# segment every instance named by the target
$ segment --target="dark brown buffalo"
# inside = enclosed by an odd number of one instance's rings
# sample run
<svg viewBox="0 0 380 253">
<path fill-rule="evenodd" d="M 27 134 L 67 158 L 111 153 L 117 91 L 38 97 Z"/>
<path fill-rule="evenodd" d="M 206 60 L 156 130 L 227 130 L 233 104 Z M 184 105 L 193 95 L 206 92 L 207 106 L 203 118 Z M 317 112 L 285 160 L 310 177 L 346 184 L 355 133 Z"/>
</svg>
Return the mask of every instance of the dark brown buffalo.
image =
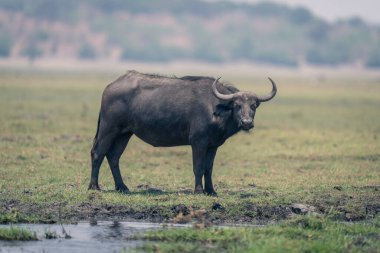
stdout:
<svg viewBox="0 0 380 253">
<path fill-rule="evenodd" d="M 116 190 L 126 193 L 130 191 L 121 178 L 119 166 L 119 160 L 131 136 L 135 135 L 145 142 L 157 147 L 167 147 L 185 145 L 190 145 L 192 149 L 193 161 L 193 169 L 195 176 L 195 193 L 216 194 L 212 182 L 212 172 L 214 159 L 218 148 L 228 138 L 241 130 L 248 131 L 254 127 L 254 118 L 256 110 L 260 103 L 268 101 L 275 96 L 277 89 L 275 83 L 270 79 L 272 86 L 271 94 L 260 96 L 250 92 L 242 92 L 230 85 L 224 85 L 216 79 L 210 77 L 190 76 L 179 78 L 145 74 L 134 71 L 129 71 L 106 87 L 103 94 L 98 122 L 98 127 L 91 152 L 92 162 L 92 171 L 89 189 L 99 189 L 98 183 L 99 167 L 106 156 L 112 172 L 115 183 Z M 202 182 L 203 176 L 205 183 L 204 189 Z"/>
</svg>

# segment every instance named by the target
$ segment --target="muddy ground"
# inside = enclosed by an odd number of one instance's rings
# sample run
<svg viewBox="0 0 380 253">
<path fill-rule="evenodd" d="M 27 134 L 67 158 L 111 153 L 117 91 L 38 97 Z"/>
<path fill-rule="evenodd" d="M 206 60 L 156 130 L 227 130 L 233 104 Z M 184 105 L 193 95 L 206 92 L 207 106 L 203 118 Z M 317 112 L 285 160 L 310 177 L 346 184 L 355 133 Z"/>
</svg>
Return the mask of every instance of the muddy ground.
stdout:
<svg viewBox="0 0 380 253">
<path fill-rule="evenodd" d="M 108 204 L 101 204 L 89 202 L 84 202 L 73 205 L 68 205 L 64 203 L 26 203 L 16 200 L 1 200 L 0 207 L 0 223 L 15 223 L 13 222 L 26 223 L 30 222 L 37 223 L 56 223 L 60 222 L 69 223 L 75 223 L 81 221 L 95 221 L 99 220 L 106 221 L 144 221 L 166 223 L 192 223 L 221 224 L 265 224 L 292 218 L 298 215 L 327 216 L 337 220 L 346 221 L 359 221 L 374 218 L 380 214 L 380 203 L 367 204 L 363 206 L 361 212 L 354 212 L 342 206 L 313 205 L 298 203 L 287 205 L 280 205 L 274 206 L 264 205 L 260 205 L 250 202 L 246 202 L 244 206 L 240 208 L 240 213 L 231 217 L 228 210 L 237 207 L 223 206 L 215 200 L 209 208 L 201 209 L 196 206 L 187 206 L 183 204 L 168 206 L 159 206 L 149 207 L 143 210 L 138 210 L 132 207 L 126 205 Z M 376 191 L 379 191 L 380 187 L 376 187 Z"/>
</svg>

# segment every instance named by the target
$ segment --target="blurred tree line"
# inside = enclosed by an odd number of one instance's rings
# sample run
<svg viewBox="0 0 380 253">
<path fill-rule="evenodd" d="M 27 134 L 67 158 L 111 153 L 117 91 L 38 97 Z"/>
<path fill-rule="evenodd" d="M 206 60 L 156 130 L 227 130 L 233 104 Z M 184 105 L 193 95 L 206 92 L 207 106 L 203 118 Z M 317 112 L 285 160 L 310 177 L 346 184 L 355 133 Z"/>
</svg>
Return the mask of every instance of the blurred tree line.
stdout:
<svg viewBox="0 0 380 253">
<path fill-rule="evenodd" d="M 0 23 L 0 57 L 10 57 L 15 42 L 23 41 L 23 49 L 18 53 L 32 60 L 46 56 L 48 50 L 53 57 L 61 46 L 74 47 L 75 57 L 88 60 L 108 57 L 113 49 L 118 49 L 117 55 L 120 60 L 153 61 L 193 60 L 215 62 L 247 61 L 268 64 L 294 66 L 303 63 L 319 65 L 362 64 L 368 67 L 380 67 L 380 27 L 366 24 L 363 20 L 356 18 L 330 23 L 314 16 L 305 8 L 291 8 L 284 5 L 272 3 L 262 3 L 252 4 L 221 1 L 145 0 L 84 0 L 80 1 L 72 0 L 0 0 L 0 10 L 10 13 L 21 13 L 28 19 L 51 25 L 59 23 L 71 27 L 85 23 L 89 29 L 88 34 L 70 34 L 70 29 L 62 34 L 53 29 L 30 29 L 23 32 L 21 27 L 16 27 L 11 23 Z M 103 34 L 107 38 L 103 44 L 98 44 L 94 34 Z"/>
</svg>

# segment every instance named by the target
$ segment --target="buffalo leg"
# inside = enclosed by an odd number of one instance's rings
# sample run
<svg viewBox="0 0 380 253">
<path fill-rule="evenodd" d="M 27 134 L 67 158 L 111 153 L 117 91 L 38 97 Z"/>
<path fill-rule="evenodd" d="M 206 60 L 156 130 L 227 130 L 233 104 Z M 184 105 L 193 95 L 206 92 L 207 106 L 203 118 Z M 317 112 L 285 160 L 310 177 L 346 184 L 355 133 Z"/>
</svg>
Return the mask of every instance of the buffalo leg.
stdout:
<svg viewBox="0 0 380 253">
<path fill-rule="evenodd" d="M 207 151 L 204 161 L 204 168 L 205 172 L 204 174 L 205 186 L 205 190 L 206 194 L 216 196 L 217 194 L 214 189 L 213 186 L 212 179 L 212 175 L 213 165 L 217 149 L 218 148 L 209 148 Z"/>
<path fill-rule="evenodd" d="M 119 161 L 121 156 L 125 149 L 132 134 L 130 133 L 119 136 L 116 137 L 114 142 L 106 155 L 115 183 L 115 188 L 116 190 L 124 193 L 128 193 L 129 191 L 128 187 L 125 185 L 121 176 L 119 165 Z"/>
<path fill-rule="evenodd" d="M 193 165 L 193 170 L 195 177 L 195 193 L 203 193 L 203 189 L 202 178 L 205 172 L 203 164 L 204 159 L 206 154 L 207 148 L 199 145 L 192 145 Z"/>
<path fill-rule="evenodd" d="M 91 178 L 90 182 L 89 189 L 93 189 L 100 190 L 100 188 L 98 184 L 98 179 L 100 167 L 104 159 L 104 158 L 113 142 L 116 135 L 116 133 L 111 131 L 107 133 L 107 131 L 99 131 L 91 151 L 92 165 Z"/>
</svg>

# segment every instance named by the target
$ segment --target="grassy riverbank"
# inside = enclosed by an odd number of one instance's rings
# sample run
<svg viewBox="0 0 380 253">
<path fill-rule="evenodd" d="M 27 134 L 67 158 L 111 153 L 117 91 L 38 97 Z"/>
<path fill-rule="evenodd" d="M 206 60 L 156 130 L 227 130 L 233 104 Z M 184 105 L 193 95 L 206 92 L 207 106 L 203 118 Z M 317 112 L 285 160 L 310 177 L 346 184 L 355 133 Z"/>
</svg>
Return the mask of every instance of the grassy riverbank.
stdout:
<svg viewBox="0 0 380 253">
<path fill-rule="evenodd" d="M 263 222 L 286 219 L 301 213 L 316 213 L 340 220 L 356 221 L 374 217 L 378 214 L 380 207 L 380 110 L 380 78 L 375 76 L 350 77 L 329 75 L 325 76 L 299 77 L 288 75 L 272 76 L 279 86 L 278 96 L 272 101 L 261 105 L 257 113 L 254 132 L 250 134 L 241 133 L 233 137 L 220 148 L 215 161 L 214 180 L 218 197 L 193 195 L 193 176 L 190 147 L 154 148 L 133 137 L 124 154 L 121 163 L 121 170 L 124 180 L 132 191 L 131 195 L 123 195 L 114 191 L 113 179 L 106 163 L 102 167 L 100 175 L 101 192 L 87 191 L 90 172 L 90 149 L 95 132 L 101 94 L 104 87 L 122 73 L 58 72 L 0 70 L 0 222 L 56 222 L 60 219 L 71 221 L 86 219 L 136 219 L 160 221 L 170 221 L 181 213 L 185 215 L 194 211 L 201 211 L 202 218 L 214 223 L 227 222 Z M 263 76 L 238 76 L 227 72 L 222 79 L 230 81 L 241 89 L 268 92 L 270 85 Z M 306 205 L 307 210 L 298 210 L 294 203 Z M 209 73 L 216 76 L 222 73 Z"/>
<path fill-rule="evenodd" d="M 379 219 L 368 222 L 353 224 L 337 222 L 321 218 L 307 217 L 298 218 L 277 224 L 263 227 L 231 228 L 185 229 L 170 229 L 162 231 L 152 231 L 140 237 L 140 238 L 151 241 L 146 243 L 140 249 L 144 252 L 257 252 L 261 253 L 278 252 L 340 252 L 344 253 L 349 252 L 379 252 L 380 244 L 380 240 Z"/>
</svg>

